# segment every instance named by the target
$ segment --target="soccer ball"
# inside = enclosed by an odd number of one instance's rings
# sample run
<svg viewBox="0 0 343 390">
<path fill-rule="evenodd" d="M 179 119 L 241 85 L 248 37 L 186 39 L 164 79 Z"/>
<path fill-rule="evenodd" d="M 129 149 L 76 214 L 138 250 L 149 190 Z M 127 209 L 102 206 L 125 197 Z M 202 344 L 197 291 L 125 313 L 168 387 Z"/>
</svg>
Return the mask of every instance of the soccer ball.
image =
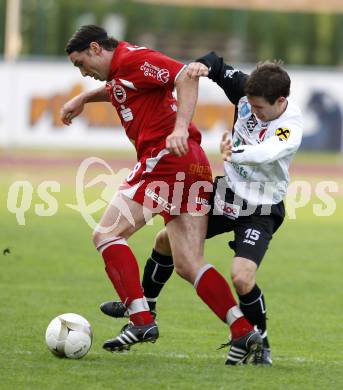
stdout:
<svg viewBox="0 0 343 390">
<path fill-rule="evenodd" d="M 46 330 L 45 338 L 47 346 L 53 354 L 59 357 L 64 357 L 74 359 L 79 359 L 86 355 L 90 348 L 92 343 L 92 331 L 90 323 L 83 317 L 77 314 L 71 313 L 67 313 L 58 316 L 51 321 Z"/>
</svg>

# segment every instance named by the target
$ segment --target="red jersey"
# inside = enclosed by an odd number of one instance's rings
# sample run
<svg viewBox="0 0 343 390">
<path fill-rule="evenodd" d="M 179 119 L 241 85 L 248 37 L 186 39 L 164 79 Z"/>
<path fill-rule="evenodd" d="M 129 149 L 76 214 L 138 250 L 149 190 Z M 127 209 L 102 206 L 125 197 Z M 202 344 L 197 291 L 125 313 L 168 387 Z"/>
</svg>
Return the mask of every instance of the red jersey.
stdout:
<svg viewBox="0 0 343 390">
<path fill-rule="evenodd" d="M 175 81 L 185 65 L 153 50 L 142 47 L 134 46 L 126 42 L 120 42 L 116 48 L 112 59 L 109 77 L 109 81 L 106 85 L 112 103 L 117 111 L 127 135 L 135 146 L 138 158 L 149 153 L 154 148 L 164 143 L 166 138 L 174 129 L 176 119 L 177 101 L 172 95 Z M 201 135 L 198 129 L 191 123 L 189 127 L 189 138 L 200 144 L 201 140 Z"/>
</svg>

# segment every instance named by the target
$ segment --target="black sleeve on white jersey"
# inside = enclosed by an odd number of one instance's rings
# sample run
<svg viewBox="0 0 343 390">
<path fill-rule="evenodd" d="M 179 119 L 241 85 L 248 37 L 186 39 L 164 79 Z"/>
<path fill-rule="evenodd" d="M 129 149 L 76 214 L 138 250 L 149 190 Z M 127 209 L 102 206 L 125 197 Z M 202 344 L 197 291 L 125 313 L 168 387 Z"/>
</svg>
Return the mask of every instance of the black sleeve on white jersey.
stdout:
<svg viewBox="0 0 343 390">
<path fill-rule="evenodd" d="M 198 62 L 202 63 L 209 68 L 209 73 L 208 77 L 219 85 L 224 91 L 226 95 L 233 104 L 237 105 L 239 101 L 245 94 L 244 88 L 248 75 L 240 71 L 235 69 L 231 66 L 224 63 L 222 57 L 218 57 L 215 52 L 211 52 L 196 60 Z"/>
</svg>

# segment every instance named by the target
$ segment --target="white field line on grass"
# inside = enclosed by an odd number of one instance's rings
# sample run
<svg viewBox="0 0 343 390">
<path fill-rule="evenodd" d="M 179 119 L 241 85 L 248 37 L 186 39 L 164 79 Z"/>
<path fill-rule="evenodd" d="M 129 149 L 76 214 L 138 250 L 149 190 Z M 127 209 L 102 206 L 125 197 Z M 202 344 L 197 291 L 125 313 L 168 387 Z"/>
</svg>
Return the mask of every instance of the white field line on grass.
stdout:
<svg viewBox="0 0 343 390">
<path fill-rule="evenodd" d="M 225 358 L 226 355 L 204 354 L 190 354 L 184 353 L 162 352 L 157 353 L 151 352 L 138 352 L 140 356 L 153 357 L 169 359 L 191 360 L 198 359 L 211 359 L 215 360 Z M 308 358 L 302 356 L 294 357 L 273 357 L 273 362 L 287 362 L 303 364 L 312 363 L 328 364 L 328 361 L 318 359 Z M 15 350 L 13 354 L 22 355 L 31 355 L 34 353 L 32 351 L 24 350 Z M 116 356 L 131 354 L 135 354 L 136 351 L 132 350 L 127 352 L 117 353 L 112 354 Z M 337 360 L 329 362 L 333 365 L 343 366 L 343 360 Z M 103 353 L 95 352 L 90 352 L 91 355 L 101 356 L 105 355 Z"/>
</svg>

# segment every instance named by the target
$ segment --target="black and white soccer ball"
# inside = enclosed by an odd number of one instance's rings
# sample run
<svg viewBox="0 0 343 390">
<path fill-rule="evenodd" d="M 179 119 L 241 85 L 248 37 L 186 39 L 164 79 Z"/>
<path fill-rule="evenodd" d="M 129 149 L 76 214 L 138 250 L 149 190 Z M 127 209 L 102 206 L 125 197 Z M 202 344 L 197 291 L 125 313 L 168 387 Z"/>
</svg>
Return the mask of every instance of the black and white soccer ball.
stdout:
<svg viewBox="0 0 343 390">
<path fill-rule="evenodd" d="M 45 338 L 47 346 L 53 354 L 59 357 L 64 357 L 73 359 L 77 359 L 81 358 L 87 354 L 91 347 L 92 341 L 92 331 L 90 323 L 83 317 L 77 314 L 71 313 L 65 313 L 67 314 L 62 314 L 53 319 L 48 326 L 46 331 Z"/>
</svg>

